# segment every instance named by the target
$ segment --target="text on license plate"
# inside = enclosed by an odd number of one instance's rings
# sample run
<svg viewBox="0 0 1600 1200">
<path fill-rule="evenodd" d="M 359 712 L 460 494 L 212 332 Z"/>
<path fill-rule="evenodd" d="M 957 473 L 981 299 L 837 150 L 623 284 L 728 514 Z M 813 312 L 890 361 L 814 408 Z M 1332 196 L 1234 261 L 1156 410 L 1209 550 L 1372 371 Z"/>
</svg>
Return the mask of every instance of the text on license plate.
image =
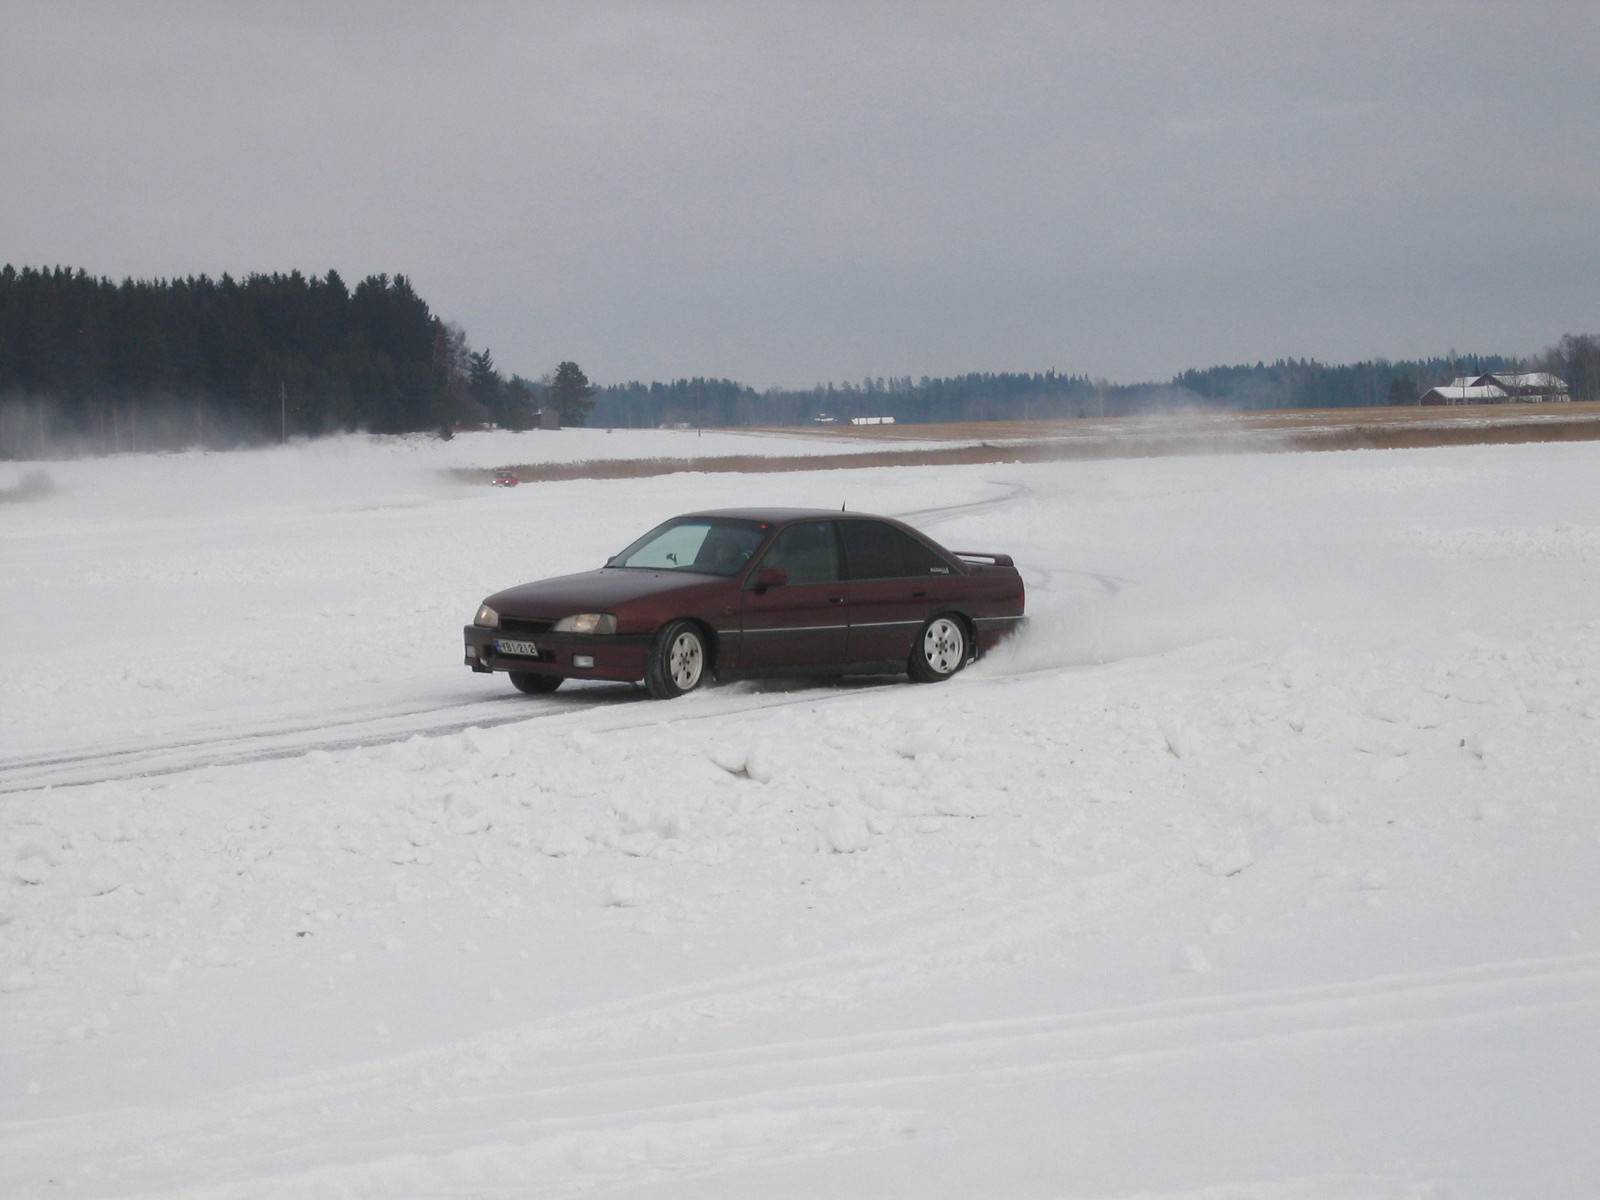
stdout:
<svg viewBox="0 0 1600 1200">
<path fill-rule="evenodd" d="M 497 651 L 503 654 L 518 655 L 537 657 L 540 653 L 538 646 L 534 642 L 522 640 L 508 640 L 496 639 L 495 644 Z"/>
</svg>

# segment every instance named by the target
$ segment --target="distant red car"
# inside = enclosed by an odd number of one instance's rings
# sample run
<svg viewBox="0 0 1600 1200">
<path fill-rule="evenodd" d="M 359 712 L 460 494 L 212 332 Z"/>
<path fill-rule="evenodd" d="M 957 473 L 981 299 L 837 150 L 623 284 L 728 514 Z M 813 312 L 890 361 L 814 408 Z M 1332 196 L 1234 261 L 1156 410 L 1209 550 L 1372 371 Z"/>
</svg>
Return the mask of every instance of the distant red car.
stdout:
<svg viewBox="0 0 1600 1200">
<path fill-rule="evenodd" d="M 767 675 L 904 673 L 927 683 L 948 678 L 1023 621 L 1025 589 L 1009 555 L 951 553 L 900 521 L 861 514 L 811 510 L 741 509 L 686 514 L 656 527 L 596 570 L 514 587 L 487 597 L 465 634 L 466 665 L 476 672 L 507 671 L 514 686 L 529 694 L 554 691 L 566 677 L 643 682 L 654 698 L 675 698 L 709 680 Z"/>
<path fill-rule="evenodd" d="M 519 477 L 511 470 L 502 470 L 495 475 L 491 482 L 492 486 L 514 487 L 519 485 Z"/>
</svg>

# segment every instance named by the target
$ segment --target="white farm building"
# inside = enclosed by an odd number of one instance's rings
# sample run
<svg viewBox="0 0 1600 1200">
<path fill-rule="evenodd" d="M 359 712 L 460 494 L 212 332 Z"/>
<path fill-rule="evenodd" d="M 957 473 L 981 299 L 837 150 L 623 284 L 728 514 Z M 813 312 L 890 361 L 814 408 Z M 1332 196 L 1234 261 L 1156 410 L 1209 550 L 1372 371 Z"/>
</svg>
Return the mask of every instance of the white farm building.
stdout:
<svg viewBox="0 0 1600 1200">
<path fill-rule="evenodd" d="M 1419 399 L 1422 405 L 1468 405 L 1517 402 L 1526 403 L 1566 402 L 1570 399 L 1568 385 L 1555 375 L 1545 372 L 1502 372 L 1470 377 L 1459 377 L 1449 384 L 1432 388 Z"/>
</svg>

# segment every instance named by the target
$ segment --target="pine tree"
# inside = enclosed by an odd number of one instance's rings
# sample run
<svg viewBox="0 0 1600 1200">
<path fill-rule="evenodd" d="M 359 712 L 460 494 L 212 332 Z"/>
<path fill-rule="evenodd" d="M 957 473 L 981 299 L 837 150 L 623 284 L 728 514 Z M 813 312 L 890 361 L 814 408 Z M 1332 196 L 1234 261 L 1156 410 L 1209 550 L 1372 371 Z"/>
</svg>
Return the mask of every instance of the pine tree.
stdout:
<svg viewBox="0 0 1600 1200">
<path fill-rule="evenodd" d="M 568 361 L 559 364 L 550 387 L 550 397 L 558 411 L 563 425 L 580 426 L 585 424 L 594 404 L 594 389 L 577 363 Z"/>
<path fill-rule="evenodd" d="M 500 398 L 503 382 L 495 366 L 490 349 L 472 353 L 468 359 L 468 383 L 470 396 L 492 413 L 497 413 L 500 407 Z"/>
</svg>

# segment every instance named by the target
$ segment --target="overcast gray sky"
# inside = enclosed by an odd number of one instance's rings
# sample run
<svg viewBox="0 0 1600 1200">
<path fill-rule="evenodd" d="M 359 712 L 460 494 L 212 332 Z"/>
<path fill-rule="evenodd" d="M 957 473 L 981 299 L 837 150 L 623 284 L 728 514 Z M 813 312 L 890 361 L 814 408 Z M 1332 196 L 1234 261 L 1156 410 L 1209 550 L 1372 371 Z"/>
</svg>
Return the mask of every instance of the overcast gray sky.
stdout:
<svg viewBox="0 0 1600 1200">
<path fill-rule="evenodd" d="M 724 375 L 761 387 L 886 376 L 1054 368 L 1127 382 L 1163 378 L 1184 367 L 1301 356 L 1337 361 L 1464 351 L 1535 353 L 1565 332 L 1600 332 L 1600 3 L 880 3 L 76 3 L 0 0 L 0 262 L 78 267 L 113 278 L 338 269 L 349 283 L 372 272 L 400 273 L 506 371 L 536 376 L 574 358 L 598 381 Z"/>
</svg>

